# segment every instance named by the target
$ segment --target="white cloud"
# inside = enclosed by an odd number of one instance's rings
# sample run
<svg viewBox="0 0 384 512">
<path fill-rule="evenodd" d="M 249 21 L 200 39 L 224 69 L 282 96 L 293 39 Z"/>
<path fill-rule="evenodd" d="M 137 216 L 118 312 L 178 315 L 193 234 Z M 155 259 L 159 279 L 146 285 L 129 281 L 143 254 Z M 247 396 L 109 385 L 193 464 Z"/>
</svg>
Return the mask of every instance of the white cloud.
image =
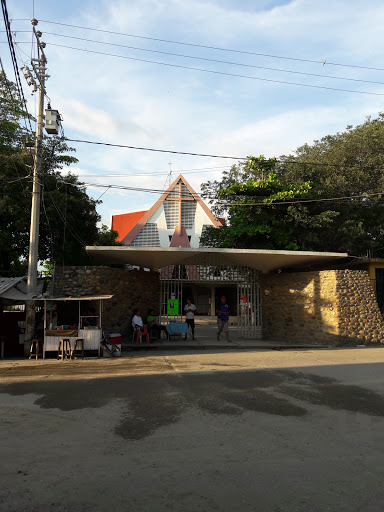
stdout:
<svg viewBox="0 0 384 512">
<path fill-rule="evenodd" d="M 293 151 L 298 146 L 363 121 L 365 116 L 383 110 L 383 97 L 309 89 L 199 72 L 110 57 L 58 47 L 55 43 L 132 57 L 279 80 L 378 92 L 384 92 L 380 84 L 345 83 L 341 81 L 202 62 L 57 37 L 45 33 L 51 32 L 145 48 L 298 71 L 383 81 L 382 73 L 362 69 L 330 66 L 329 62 L 343 62 L 375 67 L 380 62 L 384 36 L 382 25 L 384 4 L 378 0 L 341 0 L 337 2 L 310 0 L 277 1 L 227 0 L 163 0 L 129 1 L 86 0 L 71 7 L 63 2 L 47 2 L 37 6 L 37 16 L 46 11 L 45 19 L 164 39 L 195 42 L 202 45 L 228 47 L 268 54 L 328 61 L 325 66 L 295 61 L 211 50 L 57 26 L 38 23 L 47 45 L 50 78 L 46 86 L 54 108 L 58 108 L 63 115 L 66 136 L 134 146 L 237 156 L 256 155 L 276 156 Z M 232 164 L 227 160 L 103 147 L 72 143 L 77 148 L 78 166 L 70 169 L 95 183 L 140 187 L 162 190 L 167 176 L 104 176 L 112 173 L 167 172 L 171 161 L 175 178 L 178 170 Z M 108 190 L 99 208 L 104 220 L 115 209 L 125 211 L 153 204 L 158 195 L 121 190 Z M 31 7 L 27 0 L 21 0 L 9 9 L 12 18 L 25 18 Z M 185 174 L 197 191 L 201 183 L 218 176 L 218 173 Z M 102 188 L 89 189 L 96 198 L 103 192 Z M 20 22 L 16 28 L 28 28 Z"/>
</svg>

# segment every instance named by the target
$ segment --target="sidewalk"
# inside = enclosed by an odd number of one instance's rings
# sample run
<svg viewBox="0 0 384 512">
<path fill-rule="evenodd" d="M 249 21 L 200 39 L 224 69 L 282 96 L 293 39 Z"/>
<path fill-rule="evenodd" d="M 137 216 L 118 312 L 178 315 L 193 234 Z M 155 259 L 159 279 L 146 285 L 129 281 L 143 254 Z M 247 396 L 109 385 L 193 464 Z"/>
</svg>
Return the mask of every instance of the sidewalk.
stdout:
<svg viewBox="0 0 384 512">
<path fill-rule="evenodd" d="M 154 350 L 158 349 L 167 350 L 190 349 L 198 350 L 215 349 L 227 349 L 231 350 L 246 349 L 258 349 L 275 350 L 305 348 L 329 348 L 328 346 L 305 343 L 290 342 L 277 340 L 270 341 L 258 339 L 244 339 L 239 337 L 237 331 L 237 318 L 230 319 L 229 334 L 230 343 L 225 341 L 225 334 L 221 334 L 220 341 L 217 341 L 217 334 L 216 317 L 202 317 L 196 319 L 195 340 L 193 340 L 190 332 L 186 341 L 181 337 L 170 340 L 163 339 L 160 341 L 147 344 L 143 337 L 143 343 L 138 344 L 128 343 L 124 343 L 122 349 L 125 350 Z"/>
</svg>

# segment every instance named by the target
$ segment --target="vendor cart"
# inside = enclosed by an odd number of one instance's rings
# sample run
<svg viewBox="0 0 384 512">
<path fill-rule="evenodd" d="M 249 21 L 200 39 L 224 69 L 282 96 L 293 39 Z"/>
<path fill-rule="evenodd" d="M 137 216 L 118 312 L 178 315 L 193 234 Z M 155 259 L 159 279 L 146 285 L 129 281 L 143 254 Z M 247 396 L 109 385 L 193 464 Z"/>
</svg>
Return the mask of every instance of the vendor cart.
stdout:
<svg viewBox="0 0 384 512">
<path fill-rule="evenodd" d="M 84 350 L 89 350 L 96 351 L 100 357 L 100 344 L 102 340 L 102 322 L 103 300 L 112 299 L 113 295 L 87 295 L 79 297 L 56 297 L 44 299 L 44 335 L 43 358 L 48 351 L 57 351 L 60 339 L 69 339 L 72 349 L 75 345 L 76 339 L 80 338 L 84 340 Z M 71 320 L 66 324 L 60 323 L 60 317 L 58 325 L 52 321 L 52 311 L 55 311 L 57 306 L 64 303 L 72 303 L 75 301 L 79 302 L 76 310 L 72 307 Z M 93 304 L 87 309 L 85 308 L 86 304 Z"/>
</svg>

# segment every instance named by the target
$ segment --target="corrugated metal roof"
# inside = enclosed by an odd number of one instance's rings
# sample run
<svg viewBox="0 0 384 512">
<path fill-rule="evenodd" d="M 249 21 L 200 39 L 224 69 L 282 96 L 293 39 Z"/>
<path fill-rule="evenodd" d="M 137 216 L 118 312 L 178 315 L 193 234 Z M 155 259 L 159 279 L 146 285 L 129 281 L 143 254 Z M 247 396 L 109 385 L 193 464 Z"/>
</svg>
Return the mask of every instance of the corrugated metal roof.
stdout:
<svg viewBox="0 0 384 512">
<path fill-rule="evenodd" d="M 0 296 L 11 288 L 15 286 L 25 278 L 23 277 L 14 277 L 12 278 L 0 277 Z"/>
</svg>

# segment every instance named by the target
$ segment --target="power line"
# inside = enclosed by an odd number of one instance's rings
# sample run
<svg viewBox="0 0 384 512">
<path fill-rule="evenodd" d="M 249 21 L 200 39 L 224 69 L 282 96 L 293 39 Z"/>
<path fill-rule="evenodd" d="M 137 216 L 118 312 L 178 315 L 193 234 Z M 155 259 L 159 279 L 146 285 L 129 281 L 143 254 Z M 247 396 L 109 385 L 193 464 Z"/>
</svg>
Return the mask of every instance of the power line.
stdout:
<svg viewBox="0 0 384 512">
<path fill-rule="evenodd" d="M 81 178 L 100 177 L 113 177 L 117 178 L 122 177 L 122 178 L 127 177 L 153 176 L 160 176 L 169 175 L 169 172 L 142 172 L 140 173 L 119 173 L 97 174 L 77 174 L 75 175 Z M 180 169 L 175 172 L 186 174 L 197 174 L 211 172 L 221 172 L 229 169 L 233 166 L 225 166 L 221 167 L 215 167 L 211 169 L 193 170 L 186 170 Z"/>
<path fill-rule="evenodd" d="M 282 205 L 302 203 L 317 202 L 340 202 L 343 200 L 358 199 L 376 196 L 383 196 L 383 191 L 378 193 L 364 193 L 360 195 L 348 196 L 332 198 L 304 199 L 300 200 L 284 201 L 279 201 L 268 203 L 264 202 L 246 203 L 217 203 L 218 206 L 269 206 Z"/>
<path fill-rule="evenodd" d="M 290 70 L 243 63 L 222 60 L 189 55 L 169 52 L 132 46 L 96 40 L 56 33 L 48 32 L 43 32 L 46 34 L 72 39 L 89 42 L 130 49 L 146 52 L 180 57 L 187 59 L 191 59 L 230 65 L 260 69 L 286 73 L 332 79 L 366 83 L 377 84 L 384 85 L 384 82 L 360 79 L 336 76 L 313 73 Z"/>
<path fill-rule="evenodd" d="M 207 69 L 168 63 L 137 58 L 114 54 L 92 50 L 53 43 L 50 43 L 50 46 L 54 46 L 64 48 L 90 53 L 113 57 L 129 60 L 177 68 L 207 73 L 248 79 L 253 80 L 287 85 L 291 85 L 303 87 L 328 90 L 353 93 L 359 94 L 380 96 L 384 96 L 384 93 L 380 93 L 365 91 L 354 90 L 325 86 L 278 80 L 252 76 Z"/>
<path fill-rule="evenodd" d="M 54 255 L 53 238 L 53 233 L 51 227 L 50 221 L 46 211 L 46 209 L 44 197 L 44 187 L 42 187 L 42 196 L 41 194 L 42 204 L 43 210 L 45 215 L 48 227 L 49 235 L 49 240 L 51 249 L 51 253 L 52 259 L 54 259 Z"/>
<path fill-rule="evenodd" d="M 149 148 L 118 144 L 107 143 L 103 142 L 91 141 L 75 139 L 64 138 L 64 140 L 71 142 L 85 143 L 88 144 L 115 147 L 147 151 L 164 153 L 168 153 L 184 155 L 197 156 L 203 157 L 218 158 L 238 160 L 245 160 L 241 157 L 227 156 L 222 156 L 218 155 L 206 154 L 168 150 Z"/>
<path fill-rule="evenodd" d="M 347 196 L 330 198 L 302 199 L 287 201 L 279 201 L 268 203 L 264 202 L 242 203 L 217 202 L 217 206 L 267 206 L 282 205 L 302 203 L 332 201 L 339 201 L 353 199 L 357 199 L 384 195 L 383 191 L 376 193 L 364 193 L 360 195 Z M 83 183 L 87 186 L 116 189 L 121 189 L 125 190 L 159 194 L 163 194 L 164 191 L 157 189 L 149 189 L 119 185 L 91 183 Z M 206 199 L 217 199 L 217 196 L 206 196 Z M 192 194 L 193 197 L 200 197 L 200 194 Z"/>
<path fill-rule="evenodd" d="M 29 176 L 18 177 L 17 179 L 12 178 L 0 178 L 0 182 L 4 183 L 8 183 L 10 184 L 27 179 L 27 178 L 31 178 L 31 175 L 27 175 Z"/>
<path fill-rule="evenodd" d="M 166 43 L 214 50 L 249 55 L 259 56 L 271 58 L 318 64 L 323 65 L 344 67 L 380 71 L 384 71 L 384 68 L 373 67 L 333 62 L 329 62 L 325 60 L 317 60 L 305 58 L 301 58 L 269 54 L 252 51 L 241 50 L 230 48 L 221 47 L 171 40 L 152 37 L 106 30 L 92 27 L 88 27 L 69 24 L 47 20 L 39 20 L 43 23 L 46 23 L 92 31 L 129 37 Z M 27 19 L 17 19 L 13 21 L 27 21 Z"/>
<path fill-rule="evenodd" d="M 133 146 L 120 144 L 116 144 L 96 141 L 91 141 L 65 138 L 63 139 L 70 142 L 76 142 L 89 144 L 123 148 L 147 151 L 178 154 L 215 158 L 232 159 L 240 161 L 245 161 L 250 157 L 240 157 L 206 154 L 168 150 Z M 313 162 L 293 160 L 276 159 L 275 162 L 285 165 L 288 164 L 310 166 L 345 168 L 354 168 L 356 165 L 350 165 L 329 163 Z M 373 167 L 371 166 L 363 166 L 368 169 Z M 263 162 L 268 162 L 268 159 L 264 159 Z M 93 176 L 92 174 L 87 176 Z"/>
<path fill-rule="evenodd" d="M 51 200 L 60 218 L 64 224 L 69 230 L 72 234 L 75 239 L 79 242 L 81 246 L 85 246 L 87 245 L 80 237 L 74 229 L 68 222 L 64 216 L 64 215 L 57 204 L 53 197 L 54 196 L 51 196 Z"/>
<path fill-rule="evenodd" d="M 31 133 L 33 133 L 30 117 L 27 106 L 20 77 L 13 41 L 12 34 L 10 28 L 10 23 L 6 4 L 6 0 L 1 0 L 3 16 L 9 48 L 11 56 L 12 63 L 15 75 L 16 81 L 16 85 L 21 103 L 25 110 L 27 118 Z M 28 131 L 25 117 L 24 121 L 27 131 Z"/>
</svg>

